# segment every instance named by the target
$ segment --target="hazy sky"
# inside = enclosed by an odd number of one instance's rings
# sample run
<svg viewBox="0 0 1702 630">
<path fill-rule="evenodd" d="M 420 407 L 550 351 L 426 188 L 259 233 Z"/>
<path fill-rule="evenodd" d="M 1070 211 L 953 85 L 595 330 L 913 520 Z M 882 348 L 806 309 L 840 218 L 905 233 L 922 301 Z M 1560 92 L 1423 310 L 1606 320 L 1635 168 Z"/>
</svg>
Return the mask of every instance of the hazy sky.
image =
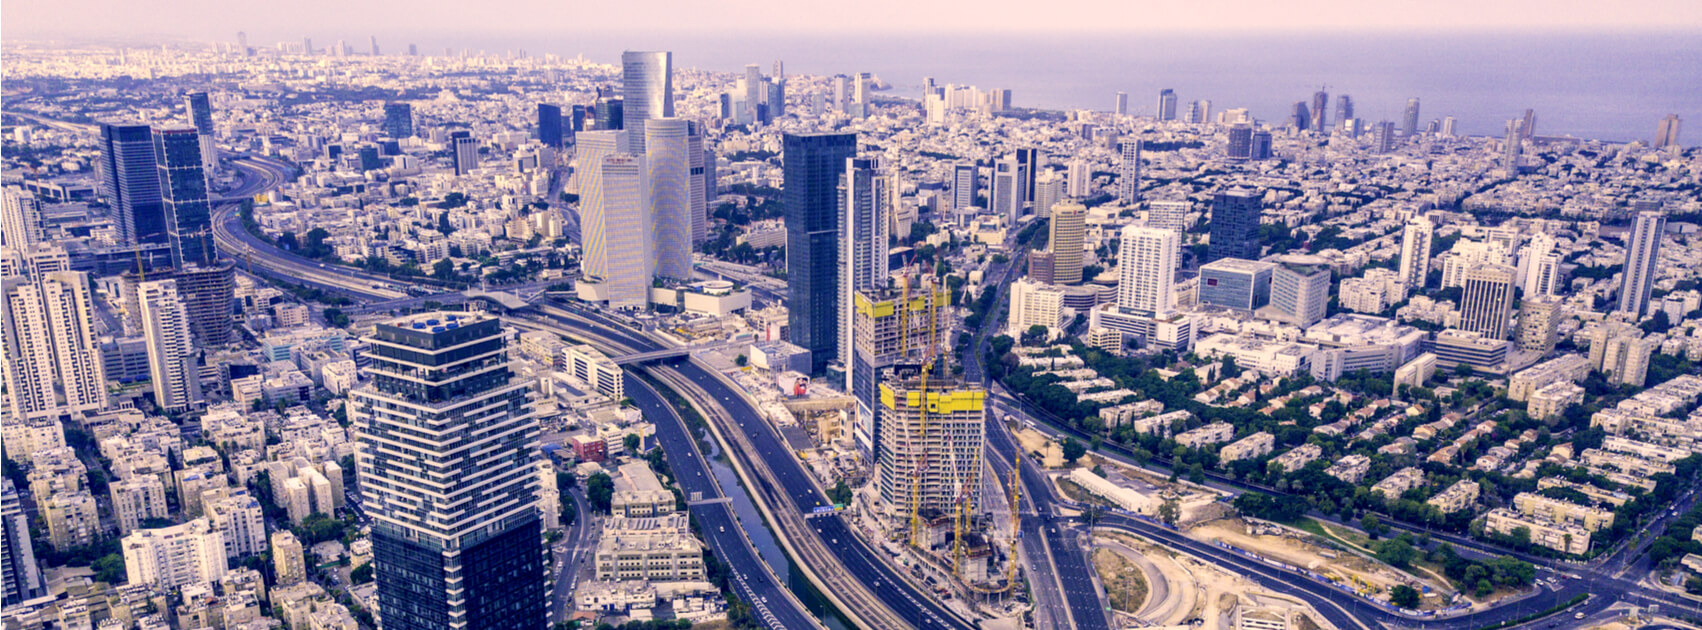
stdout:
<svg viewBox="0 0 1702 630">
<path fill-rule="evenodd" d="M 934 0 L 859 0 L 851 3 L 816 0 L 284 0 L 6 0 L 0 3 L 0 35 L 7 37 L 91 37 L 229 39 L 240 29 L 258 46 L 312 35 L 318 41 L 362 42 L 367 34 L 409 37 L 451 35 L 455 33 L 542 35 L 595 31 L 669 30 L 947 32 L 1095 31 L 1516 30 L 1574 30 L 1597 31 L 1641 29 L 1702 30 L 1702 3 L 1697 0 L 1275 0 L 1170 0 L 1139 2 L 1131 0 Z"/>
</svg>

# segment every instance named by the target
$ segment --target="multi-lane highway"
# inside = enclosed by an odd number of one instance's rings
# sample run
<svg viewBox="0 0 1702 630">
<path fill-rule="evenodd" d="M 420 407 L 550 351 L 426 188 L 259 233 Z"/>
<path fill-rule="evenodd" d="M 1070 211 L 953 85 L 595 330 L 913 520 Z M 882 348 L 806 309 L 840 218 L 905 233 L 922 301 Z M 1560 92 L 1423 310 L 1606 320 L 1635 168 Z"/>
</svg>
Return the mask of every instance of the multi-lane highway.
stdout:
<svg viewBox="0 0 1702 630">
<path fill-rule="evenodd" d="M 739 439 L 752 447 L 737 455 L 756 461 L 773 474 L 772 484 L 760 475 L 753 491 L 764 495 L 776 509 L 792 508 L 798 514 L 810 514 L 817 508 L 831 505 L 823 490 L 744 394 L 693 361 L 680 361 L 655 371 L 672 371 L 708 396 L 697 401 L 712 405 L 727 413 L 739 431 Z M 940 603 L 925 590 L 898 573 L 879 550 L 873 549 L 853 532 L 849 523 L 839 515 L 809 519 L 809 526 L 822 546 L 841 564 L 846 574 L 856 583 L 866 588 L 906 626 L 921 628 L 971 628 L 974 624 Z M 659 344 L 636 333 L 631 328 L 597 311 L 547 308 L 543 311 L 551 322 L 589 336 L 602 336 L 638 352 L 659 349 Z M 819 570 L 832 570 L 828 567 L 815 567 Z"/>
</svg>

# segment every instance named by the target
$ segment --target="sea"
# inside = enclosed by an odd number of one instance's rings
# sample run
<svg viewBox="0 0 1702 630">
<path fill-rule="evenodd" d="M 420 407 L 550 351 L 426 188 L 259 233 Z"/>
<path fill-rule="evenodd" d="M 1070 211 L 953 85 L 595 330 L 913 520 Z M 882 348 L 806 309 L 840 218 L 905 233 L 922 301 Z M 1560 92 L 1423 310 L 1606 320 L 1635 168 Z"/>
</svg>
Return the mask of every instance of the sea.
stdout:
<svg viewBox="0 0 1702 630">
<path fill-rule="evenodd" d="M 1330 94 L 1329 120 L 1336 118 L 1336 95 L 1347 94 L 1354 99 L 1356 116 L 1372 124 L 1384 119 L 1400 123 L 1409 98 L 1420 98 L 1420 125 L 1454 115 L 1460 134 L 1502 136 L 1507 121 L 1534 109 L 1537 134 L 1614 141 L 1651 140 L 1662 117 L 1676 113 L 1691 127 L 1702 127 L 1702 32 L 1660 31 L 1613 33 L 1552 32 L 1378 33 L 1283 33 L 857 34 L 577 32 L 571 29 L 559 36 L 450 37 L 420 50 L 440 52 L 445 45 L 497 52 L 524 49 L 529 54 L 553 53 L 617 63 L 620 50 L 672 50 L 677 67 L 736 72 L 753 62 L 769 73 L 774 60 L 784 60 L 786 72 L 825 75 L 869 71 L 892 86 L 889 95 L 918 98 L 924 77 L 943 83 L 1011 89 L 1016 108 L 1111 110 L 1116 92 L 1128 92 L 1131 115 L 1154 114 L 1159 90 L 1169 87 L 1178 95 L 1178 116 L 1185 116 L 1192 101 L 1211 100 L 1213 112 L 1243 106 L 1262 122 L 1282 124 L 1297 100 L 1309 103 L 1320 87 Z M 1699 144 L 1702 128 L 1680 135 L 1686 147 Z"/>
</svg>

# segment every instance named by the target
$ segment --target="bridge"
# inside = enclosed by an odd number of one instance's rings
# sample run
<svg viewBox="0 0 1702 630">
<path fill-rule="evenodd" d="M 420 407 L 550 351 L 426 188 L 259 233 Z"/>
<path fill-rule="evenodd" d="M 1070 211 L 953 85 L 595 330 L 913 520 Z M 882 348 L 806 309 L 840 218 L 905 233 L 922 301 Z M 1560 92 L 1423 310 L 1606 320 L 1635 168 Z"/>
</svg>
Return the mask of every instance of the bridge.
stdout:
<svg viewBox="0 0 1702 630">
<path fill-rule="evenodd" d="M 653 361 L 687 356 L 694 352 L 716 350 L 748 344 L 748 341 L 728 341 L 711 344 L 668 348 L 626 355 L 612 358 L 615 364 L 624 366 L 638 364 Z"/>
</svg>

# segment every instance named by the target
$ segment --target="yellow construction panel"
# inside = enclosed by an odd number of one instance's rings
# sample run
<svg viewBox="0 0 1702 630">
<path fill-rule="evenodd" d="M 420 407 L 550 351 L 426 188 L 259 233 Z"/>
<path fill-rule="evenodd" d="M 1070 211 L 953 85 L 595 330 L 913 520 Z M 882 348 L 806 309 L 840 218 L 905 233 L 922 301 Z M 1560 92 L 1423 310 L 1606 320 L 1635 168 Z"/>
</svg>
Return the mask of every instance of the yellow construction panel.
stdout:
<svg viewBox="0 0 1702 630">
<path fill-rule="evenodd" d="M 857 293 L 854 297 L 854 306 L 860 314 L 873 318 L 889 317 L 895 313 L 895 305 L 891 300 L 876 302 L 872 302 L 865 296 Z"/>
<path fill-rule="evenodd" d="M 927 412 L 932 413 L 950 413 L 966 411 L 984 411 L 986 393 L 982 390 L 955 390 L 953 391 L 927 391 Z M 888 386 L 883 383 L 880 387 L 880 396 L 883 406 L 889 409 L 898 409 L 897 394 Z M 917 391 L 906 391 L 903 406 L 907 408 L 917 408 L 922 406 L 922 393 Z"/>
</svg>

